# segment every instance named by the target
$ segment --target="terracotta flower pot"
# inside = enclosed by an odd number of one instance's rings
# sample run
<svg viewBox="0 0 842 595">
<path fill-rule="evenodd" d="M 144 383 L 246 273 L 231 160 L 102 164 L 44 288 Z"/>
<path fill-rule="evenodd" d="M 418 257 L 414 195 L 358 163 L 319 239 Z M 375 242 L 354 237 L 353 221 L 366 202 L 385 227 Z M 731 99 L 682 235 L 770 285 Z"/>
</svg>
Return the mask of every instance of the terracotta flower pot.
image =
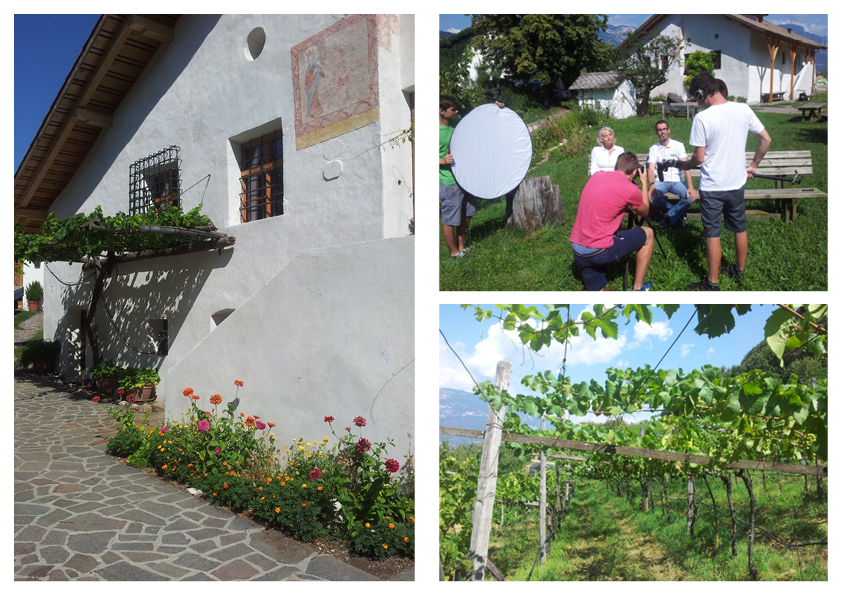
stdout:
<svg viewBox="0 0 842 595">
<path fill-rule="evenodd" d="M 28 307 L 29 311 L 31 311 L 35 312 L 40 311 L 40 308 L 41 302 L 37 300 L 28 300 Z"/>
<path fill-rule="evenodd" d="M 104 376 L 96 379 L 96 383 L 97 391 L 101 393 L 105 396 L 112 396 L 117 389 L 117 380 L 115 376 Z"/>
<path fill-rule="evenodd" d="M 134 393 L 134 402 L 148 402 L 156 400 L 156 385 L 150 383 L 140 387 L 136 387 L 129 392 Z"/>
</svg>

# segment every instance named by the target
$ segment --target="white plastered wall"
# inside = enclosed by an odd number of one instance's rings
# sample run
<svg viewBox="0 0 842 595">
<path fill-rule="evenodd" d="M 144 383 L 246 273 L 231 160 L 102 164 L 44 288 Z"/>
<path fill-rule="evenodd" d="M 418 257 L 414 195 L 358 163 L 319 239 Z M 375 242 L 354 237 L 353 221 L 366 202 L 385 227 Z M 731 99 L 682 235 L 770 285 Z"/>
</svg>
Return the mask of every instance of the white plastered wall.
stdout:
<svg viewBox="0 0 842 595">
<path fill-rule="evenodd" d="M 294 373 L 318 384 L 327 363 L 339 361 L 357 348 L 351 343 L 339 341 L 324 328 L 308 337 L 285 335 L 281 321 L 298 321 L 300 307 L 311 305 L 307 296 L 270 295 L 266 283 L 300 269 L 286 267 L 303 253 L 316 254 L 321 248 L 343 252 L 346 246 L 368 245 L 373 253 L 393 249 L 383 238 L 398 234 L 407 209 L 403 188 L 393 188 L 392 168 L 398 167 L 411 187 L 411 149 L 379 149 L 384 130 L 409 128 L 409 110 L 401 91 L 406 82 L 406 63 L 401 64 L 401 36 L 392 38 L 394 53 L 379 49 L 380 120 L 301 150 L 296 150 L 290 48 L 340 20 L 345 15 L 183 15 L 175 27 L 175 39 L 162 47 L 114 115 L 112 127 L 102 133 L 82 167 L 53 206 L 59 218 L 102 206 L 106 215 L 128 210 L 129 165 L 172 144 L 180 147 L 184 210 L 199 204 L 221 231 L 237 238 L 234 249 L 147 260 L 121 265 L 104 292 L 106 306 L 98 308 L 96 326 L 104 357 L 123 365 L 157 367 L 163 379 L 158 391 L 168 410 L 178 412 L 187 376 L 172 377 L 173 366 L 196 373 L 189 386 L 214 378 L 212 391 L 228 395 L 220 384 L 251 374 L 260 388 L 268 377 L 277 387 L 295 381 L 291 376 L 279 375 L 277 365 L 251 369 L 250 354 L 298 346 L 300 367 Z M 284 215 L 243 224 L 239 223 L 239 172 L 235 152 L 237 141 L 280 125 L 284 138 Z M 401 301 L 379 306 L 379 318 L 368 323 L 372 328 L 382 324 L 402 347 L 413 349 L 412 324 L 390 324 L 394 312 L 415 312 L 411 293 L 393 294 L 385 284 L 391 273 L 380 268 L 393 265 L 411 277 L 414 266 L 412 238 L 405 238 L 411 248 L 399 251 L 400 258 L 347 261 L 344 273 L 351 279 L 368 279 L 364 292 L 348 293 L 343 309 L 329 312 L 339 330 L 347 323 L 345 315 L 381 293 Z M 89 306 L 92 282 L 73 289 L 47 279 L 45 299 L 56 306 L 45 313 L 45 336 L 76 339 L 65 344 L 59 367 L 67 380 L 79 378 L 78 334 L 81 311 Z M 207 353 L 230 351 L 221 332 L 232 320 L 241 320 L 238 330 L 224 333 L 225 337 L 239 336 L 240 354 L 223 367 Z M 156 355 L 151 319 L 168 321 L 170 350 L 166 357 Z M 262 53 L 254 61 L 246 58 L 246 38 L 255 27 L 263 27 L 267 39 Z M 264 418 L 287 422 L 280 397 L 263 403 L 269 410 L 249 409 Z M 51 264 L 58 277 L 72 283 L 83 277 L 79 265 Z M 404 416 L 412 414 L 412 389 L 393 381 Z M 337 157 L 346 159 L 339 177 L 326 177 L 325 164 Z M 363 405 L 370 396 L 351 389 L 340 396 L 351 404 Z M 359 352 L 353 358 L 376 362 L 379 354 Z M 295 277 L 276 282 L 276 287 L 297 287 Z M 354 330 L 363 341 L 370 328 L 358 323 Z M 213 314 L 234 311 L 218 327 Z M 311 273 L 318 274 L 321 260 L 310 258 Z M 411 379 L 415 369 L 411 367 L 402 374 Z M 273 325 L 263 323 L 275 316 L 279 322 Z M 317 416 L 322 407 L 309 409 Z"/>
</svg>

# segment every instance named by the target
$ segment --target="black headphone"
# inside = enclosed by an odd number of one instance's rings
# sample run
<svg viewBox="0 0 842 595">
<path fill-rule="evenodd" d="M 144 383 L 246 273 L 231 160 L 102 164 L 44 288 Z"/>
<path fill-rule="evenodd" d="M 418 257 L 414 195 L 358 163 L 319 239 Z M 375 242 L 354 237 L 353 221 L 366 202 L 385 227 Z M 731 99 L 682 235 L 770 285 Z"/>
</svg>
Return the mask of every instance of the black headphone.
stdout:
<svg viewBox="0 0 842 595">
<path fill-rule="evenodd" d="M 707 93 L 703 90 L 699 88 L 693 92 L 693 94 L 697 99 L 699 101 L 703 101 L 707 98 Z"/>
</svg>

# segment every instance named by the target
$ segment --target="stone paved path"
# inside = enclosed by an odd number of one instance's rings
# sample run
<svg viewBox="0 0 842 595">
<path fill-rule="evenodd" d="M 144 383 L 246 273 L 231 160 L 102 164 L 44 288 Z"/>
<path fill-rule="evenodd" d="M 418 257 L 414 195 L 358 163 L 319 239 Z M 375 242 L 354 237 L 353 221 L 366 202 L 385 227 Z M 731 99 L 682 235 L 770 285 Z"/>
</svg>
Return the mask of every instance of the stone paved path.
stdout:
<svg viewBox="0 0 842 595">
<path fill-rule="evenodd" d="M 194 497 L 105 454 L 105 442 L 117 427 L 101 406 L 92 403 L 87 395 L 72 395 L 50 381 L 21 375 L 15 378 L 14 410 L 15 416 L 14 572 L 16 580 L 377 580 L 376 577 L 274 532 L 265 532 L 261 526 Z M 389 580 L 414 580 L 414 569 L 409 569 Z"/>
</svg>

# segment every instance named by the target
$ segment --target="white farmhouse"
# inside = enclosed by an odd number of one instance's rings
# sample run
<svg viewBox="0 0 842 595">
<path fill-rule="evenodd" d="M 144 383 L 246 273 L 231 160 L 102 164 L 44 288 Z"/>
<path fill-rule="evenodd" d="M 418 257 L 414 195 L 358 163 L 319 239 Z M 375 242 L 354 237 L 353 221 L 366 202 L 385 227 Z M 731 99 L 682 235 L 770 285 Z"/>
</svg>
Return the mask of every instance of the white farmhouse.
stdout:
<svg viewBox="0 0 842 595">
<path fill-rule="evenodd" d="M 636 95 L 634 86 L 618 72 L 596 72 L 594 73 L 582 73 L 570 87 L 571 91 L 577 91 L 579 105 L 607 111 L 613 118 L 624 119 L 636 115 Z"/>
<path fill-rule="evenodd" d="M 801 91 L 812 96 L 815 77 L 815 52 L 827 48 L 823 45 L 763 20 L 766 15 L 712 14 L 672 15 L 655 14 L 638 28 L 637 33 L 649 36 L 661 34 L 682 41 L 680 60 L 670 67 L 668 82 L 654 89 L 652 95 L 674 93 L 683 97 L 688 96 L 683 84 L 684 66 L 688 55 L 696 51 L 716 52 L 714 77 L 725 81 L 730 96 L 743 97 L 750 103 L 770 102 L 770 95 L 789 100 L 798 98 Z M 626 41 L 618 47 L 619 52 L 630 42 Z"/>
<path fill-rule="evenodd" d="M 273 422 L 282 444 L 298 439 L 319 440 L 329 435 L 324 416 L 333 416 L 340 431 L 357 415 L 369 420 L 363 434 L 373 442 L 395 438 L 394 458 L 407 452 L 414 423 L 414 267 L 413 142 L 388 143 L 414 124 L 414 17 L 403 15 L 101 15 L 15 176 L 15 218 L 37 229 L 51 211 L 60 219 L 101 206 L 105 215 L 149 210 L 178 200 L 186 211 L 196 206 L 236 243 L 224 249 L 119 262 L 97 309 L 95 328 L 103 356 L 122 365 L 158 368 L 162 377 L 157 396 L 175 418 L 189 405 L 181 391 L 192 387 L 206 408 L 211 393 L 233 399 L 235 379 L 243 381 L 240 410 Z M 80 380 L 93 363 L 81 325 L 90 302 L 92 282 L 79 264 L 50 263 L 45 274 L 45 335 L 63 342 L 60 371 L 68 381 Z"/>
</svg>

